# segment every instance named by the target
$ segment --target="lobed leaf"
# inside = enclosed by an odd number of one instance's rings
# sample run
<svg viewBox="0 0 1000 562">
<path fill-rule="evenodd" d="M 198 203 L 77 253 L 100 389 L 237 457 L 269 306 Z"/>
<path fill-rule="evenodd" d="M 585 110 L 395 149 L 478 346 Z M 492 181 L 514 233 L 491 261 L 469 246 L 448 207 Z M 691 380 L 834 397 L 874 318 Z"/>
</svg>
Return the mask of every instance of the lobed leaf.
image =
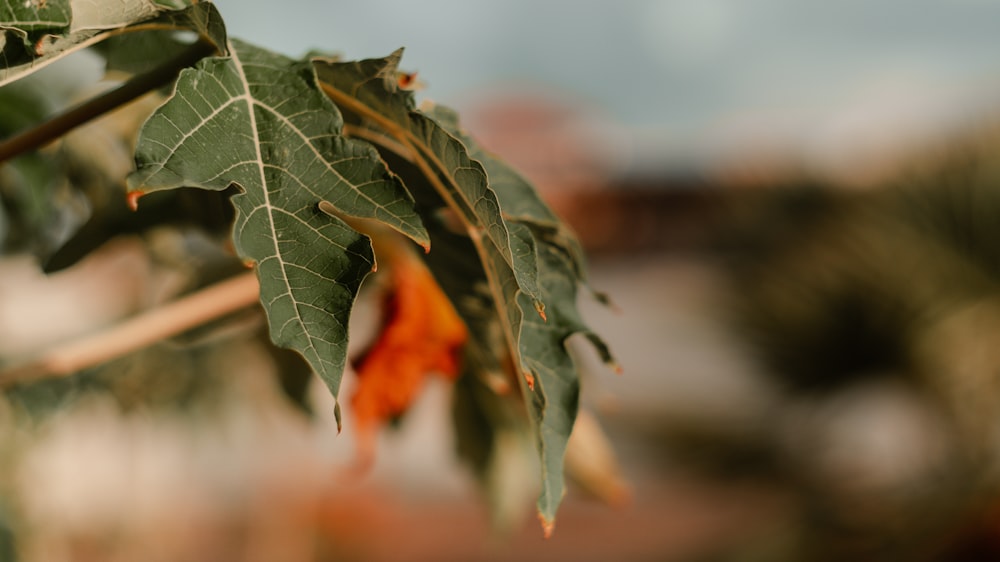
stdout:
<svg viewBox="0 0 1000 562">
<path fill-rule="evenodd" d="M 550 533 L 564 489 L 563 464 L 566 448 L 577 414 L 579 391 L 577 370 L 565 346 L 566 341 L 571 335 L 582 334 L 592 342 L 605 362 L 613 365 L 614 361 L 606 344 L 583 323 L 576 306 L 577 288 L 586 279 L 582 248 L 574 236 L 523 177 L 507 165 L 485 151 L 461 131 L 456 113 L 442 106 L 434 106 L 427 111 L 453 134 L 460 138 L 489 174 L 491 186 L 498 196 L 512 241 L 512 248 L 517 248 L 522 260 L 535 259 L 542 302 L 546 304 L 544 318 L 532 313 L 536 301 L 521 289 L 506 263 L 496 259 L 486 262 L 489 277 L 494 277 L 505 296 L 502 300 L 508 328 L 516 343 L 516 358 L 524 377 L 519 377 L 525 387 L 522 391 L 534 426 L 542 467 L 542 490 L 538 502 L 538 510 L 546 532 Z"/>
<path fill-rule="evenodd" d="M 455 114 L 443 107 L 433 107 L 415 119 L 413 109 L 405 114 L 410 122 L 433 123 L 437 130 L 461 144 L 462 151 L 487 182 L 484 188 L 495 196 L 500 212 L 499 219 L 507 232 L 506 251 L 497 246 L 497 240 L 484 229 L 471 228 L 463 235 L 441 220 L 429 224 L 434 250 L 427 257 L 428 263 L 470 329 L 467 373 L 482 379 L 497 379 L 496 371 L 512 365 L 531 420 L 542 467 L 542 492 L 537 505 L 546 533 L 550 532 L 564 491 L 563 466 L 565 452 L 577 412 L 579 392 L 578 374 L 565 345 L 566 339 L 579 332 L 592 341 L 606 362 L 613 363 L 608 347 L 584 325 L 576 308 L 577 288 L 584 279 L 583 253 L 575 237 L 519 174 L 483 150 L 460 130 Z M 412 152 L 398 156 L 411 160 L 406 164 L 393 160 L 392 164 L 416 194 L 433 188 L 434 181 L 418 165 Z M 383 66 L 364 61 L 341 66 L 351 71 L 367 67 L 371 74 L 367 80 L 355 76 L 354 87 L 344 89 L 364 100 L 388 74 Z M 450 204 L 447 191 L 436 198 L 424 197 L 423 205 L 432 209 Z M 382 97 L 380 102 L 384 118 L 404 116 Z M 409 95 L 396 91 L 389 94 L 398 97 Z M 407 136 L 403 140 L 420 139 L 419 135 Z"/>
<path fill-rule="evenodd" d="M 212 3 L 189 0 L 27 0 L 0 0 L 0 85 L 26 75 L 52 61 L 126 30 L 159 29 L 147 42 L 162 51 L 180 46 L 167 30 L 192 30 L 218 47 L 218 54 L 181 73 L 169 98 L 143 125 L 136 151 L 137 170 L 129 178 L 132 202 L 145 192 L 191 187 L 220 191 L 237 186 L 232 237 L 237 254 L 255 265 L 273 342 L 299 352 L 337 397 L 345 363 L 350 313 L 361 284 L 376 266 L 371 240 L 353 227 L 352 218 L 370 219 L 390 227 L 428 250 L 433 240 L 435 250 L 425 260 L 468 329 L 466 374 L 482 380 L 517 380 L 541 459 L 542 487 L 537 509 L 548 534 L 564 491 L 563 466 L 566 447 L 577 414 L 579 391 L 578 375 L 565 346 L 566 339 L 581 332 L 592 341 L 606 361 L 612 362 L 607 346 L 583 324 L 576 307 L 577 290 L 586 275 L 583 254 L 575 237 L 523 178 L 463 134 L 454 113 L 440 107 L 417 111 L 412 94 L 400 87 L 400 50 L 385 58 L 346 63 L 329 59 L 293 60 L 238 41 L 228 41 L 222 21 Z M 422 312 L 415 306 L 390 327 L 409 330 L 382 340 L 385 351 L 368 360 L 378 374 L 396 370 L 401 348 L 412 352 L 412 331 L 432 332 L 426 325 L 446 307 L 440 302 Z M 442 336 L 439 349 L 427 355 L 414 351 L 416 371 L 452 370 L 460 325 Z M 146 61 L 109 56 L 109 66 L 142 70 Z M 511 412 L 493 404 L 485 423 L 506 422 Z M 121 40 L 108 48 L 114 53 L 138 42 Z M 434 283 L 423 278 L 418 294 Z M 388 166 L 390 152 L 402 161 Z"/>
<path fill-rule="evenodd" d="M 317 88 L 312 67 L 235 40 L 230 47 L 231 56 L 207 59 L 181 74 L 171 98 L 150 118 L 142 129 L 136 153 L 137 170 L 129 180 L 132 189 L 141 192 L 190 186 L 221 190 L 235 183 L 243 192 L 232 199 L 237 211 L 232 238 L 241 257 L 256 264 L 273 343 L 299 351 L 337 397 L 346 357 L 347 327 L 351 308 L 363 279 L 375 266 L 370 240 L 321 208 L 321 203 L 349 216 L 379 220 L 426 247 L 430 241 L 406 189 L 387 171 L 372 146 L 341 137 L 342 120 L 336 107 Z"/>
</svg>

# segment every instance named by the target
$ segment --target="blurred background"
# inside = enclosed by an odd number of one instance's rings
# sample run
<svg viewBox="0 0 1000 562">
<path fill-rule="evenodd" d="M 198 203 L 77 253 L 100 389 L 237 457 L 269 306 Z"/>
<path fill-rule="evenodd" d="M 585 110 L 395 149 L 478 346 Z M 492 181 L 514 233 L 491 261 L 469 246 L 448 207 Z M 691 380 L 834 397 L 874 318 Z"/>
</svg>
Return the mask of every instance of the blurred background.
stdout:
<svg viewBox="0 0 1000 562">
<path fill-rule="evenodd" d="M 133 463 L 136 490 L 190 486 L 189 496 L 120 498 L 105 466 L 89 497 L 53 488 L 26 501 L 37 522 L 58 518 L 72 529 L 104 524 L 78 513 L 94 503 L 142 514 L 131 523 L 137 533 L 160 533 L 251 560 L 311 560 L 313 531 L 329 537 L 331 559 L 382 560 L 1000 560 L 1000 508 L 996 496 L 994 406 L 1000 405 L 1000 331 L 1000 70 L 1000 4 L 983 0 L 932 1 L 670 0 L 461 2 L 456 0 L 339 2 L 315 0 L 218 0 L 230 34 L 295 57 L 315 48 L 351 59 L 381 57 L 404 45 L 403 69 L 419 72 L 422 98 L 457 108 L 469 133 L 523 172 L 577 231 L 591 258 L 591 286 L 612 296 L 612 307 L 581 299 L 586 319 L 612 346 L 625 374 L 610 373 L 581 345 L 586 416 L 604 428 L 588 430 L 589 446 L 611 445 L 618 457 L 590 476 L 578 466 L 552 539 L 544 541 L 532 513 L 532 484 L 514 483 L 506 534 L 496 537 L 472 477 L 455 459 L 447 384 L 435 384 L 397 430 L 382 438 L 375 471 L 362 479 L 340 478 L 352 454 L 351 429 L 335 437 L 322 389 L 313 397 L 321 424 L 309 428 L 276 405 L 262 422 L 236 410 L 224 416 L 228 448 L 184 441 L 176 427 L 137 423 L 123 429 L 96 403 L 83 419 L 56 425 L 23 472 L 47 470 L 46 482 L 79 481 L 74 458 L 104 458 L 110 466 Z M 101 545 L 78 541 L 58 551 L 38 546 L 37 559 L 60 560 L 64 552 L 100 552 Z M 128 251 L 103 264 L 110 277 L 134 269 L 121 261 Z M 535 467 L 510 466 L 510 479 L 532 481 Z M 219 542 L 225 534 L 244 539 L 245 551 Z M 186 507 L 168 514 L 154 507 L 169 499 Z M 142 447 L 152 435 L 167 445 L 151 452 Z M 208 503 L 222 488 L 229 504 Z M 191 531 L 191 519 L 213 532 Z M 245 514 L 237 529 L 231 513 Z"/>
<path fill-rule="evenodd" d="M 968 365 L 972 344 L 947 344 L 935 318 L 952 318 L 996 294 L 994 225 L 1000 218 L 994 201 L 1000 74 L 996 28 L 1000 4 L 981 1 L 626 0 L 617 2 L 526 1 L 488 2 L 284 2 L 279 16 L 267 1 L 220 0 L 232 32 L 293 55 L 319 46 L 353 58 L 379 57 L 405 45 L 404 68 L 417 71 L 426 88 L 420 96 L 460 109 L 466 129 L 529 176 L 576 229 L 592 257 L 592 285 L 613 296 L 614 310 L 585 304 L 588 319 L 612 344 L 626 374 L 616 378 L 586 356 L 584 402 L 603 422 L 635 494 L 619 512 L 596 507 L 579 490 L 570 492 L 555 539 L 543 545 L 529 522 L 498 556 L 522 559 L 791 560 L 822 559 L 980 559 L 996 540 L 978 538 L 995 507 L 966 502 L 970 492 L 957 485 L 991 471 L 984 439 L 970 445 L 953 412 L 972 409 L 949 380 L 974 370 L 997 371 L 989 356 L 965 370 L 940 365 Z M 954 332 L 992 342 L 990 313 L 977 313 Z M 466 557 L 453 530 L 425 556 Z M 438 525 L 410 514 L 411 532 L 426 537 Z M 958 270 L 986 279 L 969 297 Z M 275 23 L 289 13 L 309 14 L 286 24 Z M 976 392 L 991 393 L 990 385 L 974 378 Z M 991 425 L 983 413 L 970 426 Z M 909 297 L 913 285 L 932 288 Z"/>
<path fill-rule="evenodd" d="M 281 5 L 287 14 L 309 14 L 294 25 L 279 22 L 273 4 L 259 0 L 222 0 L 219 4 L 233 33 L 293 56 L 318 47 L 352 59 L 378 57 L 405 45 L 404 66 L 420 73 L 427 85 L 426 97 L 466 110 L 532 101 L 574 112 L 574 119 L 599 127 L 601 136 L 586 143 L 618 172 L 657 174 L 720 166 L 733 160 L 763 159 L 824 169 L 848 165 L 843 161 L 870 158 L 933 138 L 994 108 L 994 97 L 999 89 L 993 23 L 1000 13 L 1000 6 L 981 0 L 903 2 L 899 0 L 824 2 L 781 0 L 633 0 L 579 3 L 567 0 L 491 2 L 430 1 L 417 5 L 397 0 L 350 3 L 298 0 Z"/>
</svg>

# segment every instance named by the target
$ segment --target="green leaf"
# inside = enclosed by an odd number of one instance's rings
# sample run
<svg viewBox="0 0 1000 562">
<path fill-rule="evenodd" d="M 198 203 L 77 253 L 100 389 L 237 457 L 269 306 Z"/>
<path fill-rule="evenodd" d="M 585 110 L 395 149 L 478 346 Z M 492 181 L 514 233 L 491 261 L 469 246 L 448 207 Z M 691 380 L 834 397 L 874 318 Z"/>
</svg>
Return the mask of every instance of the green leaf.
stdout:
<svg viewBox="0 0 1000 562">
<path fill-rule="evenodd" d="M 520 288 L 540 303 L 534 264 L 530 259 L 516 263 L 511 240 L 501 213 L 497 196 L 490 187 L 486 172 L 481 164 L 471 157 L 465 145 L 434 120 L 415 110 L 412 93 L 398 88 L 398 65 L 403 53 L 401 49 L 383 59 L 374 59 L 352 62 L 336 62 L 320 59 L 314 61 L 319 79 L 328 86 L 326 90 L 342 110 L 352 112 L 364 119 L 372 120 L 403 145 L 408 157 L 416 162 L 433 187 L 469 230 L 483 233 L 514 271 Z"/>
<path fill-rule="evenodd" d="M 429 222 L 433 250 L 427 257 L 428 264 L 470 329 L 473 349 L 469 351 L 471 375 L 491 379 L 504 363 L 513 364 L 534 430 L 542 468 L 542 492 L 538 502 L 539 514 L 548 533 L 551 529 L 564 492 L 563 458 L 577 412 L 579 391 L 577 371 L 565 346 L 565 339 L 580 332 L 591 340 L 607 363 L 613 363 L 608 347 L 582 323 L 576 308 L 577 287 L 584 279 L 583 254 L 574 236 L 520 175 L 486 152 L 461 131 L 455 113 L 437 106 L 426 113 L 415 111 L 411 95 L 394 87 L 398 52 L 383 60 L 336 64 L 320 63 L 319 77 L 334 83 L 343 95 L 333 99 L 362 118 L 355 122 L 375 143 L 388 134 L 403 146 L 384 143 L 387 159 L 393 150 L 392 165 L 429 211 L 445 206 L 473 223 L 463 236 L 441 221 Z M 466 200 L 476 201 L 484 193 L 496 201 L 495 212 L 483 216 L 458 207 Z M 453 167 L 434 167 L 430 175 L 420 159 L 433 160 L 462 163 L 461 170 L 474 170 L 447 178 Z M 495 222 L 503 226 L 504 237 L 481 225 Z M 443 179 L 452 183 L 441 190 Z"/>
<path fill-rule="evenodd" d="M 130 29 L 137 32 L 114 34 L 104 40 L 94 48 L 106 58 L 106 70 L 138 74 L 151 70 L 165 60 L 178 56 L 192 46 L 190 38 L 179 32 L 183 31 L 196 33 L 201 41 L 205 41 L 216 47 L 217 54 L 226 55 L 228 40 L 224 22 L 213 3 L 198 3 L 189 8 L 164 12 L 157 18 L 136 24 Z"/>
<path fill-rule="evenodd" d="M 0 86 L 23 77 L 63 57 L 100 42 L 124 30 L 135 31 L 150 28 L 167 28 L 193 31 L 223 50 L 226 43 L 224 27 L 214 4 L 207 2 L 194 3 L 190 2 L 151 3 L 146 0 L 124 0 L 120 2 L 95 2 L 91 0 L 47 1 L 30 0 L 30 6 L 37 7 L 35 12 L 23 7 L 25 1 L 11 0 L 0 0 L 0 32 Z"/>
<path fill-rule="evenodd" d="M 536 432 L 536 442 L 542 460 L 542 492 L 538 502 L 539 513 L 546 528 L 550 529 L 563 494 L 563 462 L 567 443 L 577 414 L 579 389 L 577 371 L 565 346 L 566 339 L 575 334 L 582 334 L 590 340 L 606 363 L 614 365 L 614 361 L 606 344 L 583 323 L 576 306 L 577 288 L 586 279 L 582 249 L 575 237 L 524 178 L 509 166 L 485 151 L 460 128 L 457 115 L 446 107 L 434 106 L 427 112 L 460 139 L 489 174 L 490 185 L 498 197 L 518 262 L 535 258 L 542 303 L 546 303 L 544 319 L 533 311 L 537 302 L 517 286 L 517 279 L 506 263 L 496 259 L 486 263 L 504 294 L 505 312 L 510 331 L 515 337 L 521 369 L 534 380 L 534 389 L 522 388 Z"/>
<path fill-rule="evenodd" d="M 1 0 L 0 5 L 0 20 L 4 29 L 26 32 L 37 30 L 56 30 L 68 27 L 71 22 L 70 0 Z"/>
<path fill-rule="evenodd" d="M 239 254 L 258 264 L 261 292 L 275 343 L 300 351 L 336 395 L 344 362 L 347 322 L 358 287 L 371 268 L 373 257 L 366 239 L 336 218 L 340 215 L 377 219 L 425 246 L 434 242 L 426 261 L 468 325 L 473 338 L 467 353 L 475 377 L 502 377 L 507 364 L 514 368 L 506 373 L 519 381 L 542 462 L 542 493 L 537 506 L 546 529 L 550 529 L 563 494 L 563 457 L 576 415 L 579 391 L 578 375 L 564 344 L 572 334 L 585 333 L 609 362 L 607 347 L 583 324 L 576 309 L 576 293 L 585 269 L 577 240 L 523 179 L 460 132 L 454 115 L 441 108 L 428 115 L 416 110 L 411 93 L 398 89 L 398 52 L 384 59 L 345 63 L 322 60 L 302 64 L 234 41 L 231 57 L 210 59 L 181 74 L 174 96 L 146 123 L 137 152 L 138 171 L 130 180 L 135 189 L 147 191 L 188 185 L 218 190 L 237 183 L 245 192 L 233 199 L 238 211 L 233 237 Z M 420 201 L 420 212 L 430 221 L 425 232 L 410 194 L 389 170 L 399 174 Z M 349 135 L 374 143 L 384 150 L 381 158 L 367 142 L 345 139 L 345 119 Z M 445 216 L 458 217 L 458 232 Z M 319 212 L 328 203 L 336 212 Z"/>
<path fill-rule="evenodd" d="M 349 314 L 362 280 L 375 267 L 370 241 L 336 217 L 320 211 L 320 203 L 329 204 L 344 215 L 379 220 L 426 247 L 430 241 L 406 189 L 386 168 L 371 145 L 341 137 L 342 120 L 338 110 L 317 87 L 312 66 L 233 40 L 230 57 L 208 59 L 181 74 L 172 97 L 151 117 L 142 130 L 136 154 L 138 170 L 129 178 L 131 188 L 142 192 L 188 186 L 219 190 L 236 183 L 244 192 L 232 198 L 238 212 L 232 235 L 238 254 L 256 264 L 261 287 L 261 299 L 268 316 L 272 341 L 301 353 L 337 396 L 345 362 Z"/>
<path fill-rule="evenodd" d="M 172 30 L 153 30 L 148 32 L 124 34 L 110 37 L 94 48 L 105 58 L 105 67 L 107 71 L 118 71 L 130 74 L 140 74 L 148 71 L 164 60 L 178 56 L 191 45 L 186 42 L 182 41 L 177 36 L 177 32 Z"/>
<path fill-rule="evenodd" d="M 542 493 L 538 501 L 539 513 L 546 527 L 550 529 L 563 493 L 563 464 L 567 443 L 577 414 L 579 387 L 577 370 L 566 348 L 566 339 L 575 334 L 584 334 L 596 347 L 606 362 L 612 362 L 608 348 L 582 321 L 576 307 L 578 281 L 572 257 L 555 244 L 539 243 L 537 253 L 539 260 L 539 275 L 549 318 L 545 321 L 533 314 L 525 314 L 520 328 L 519 345 L 524 367 L 529 370 L 534 378 L 534 392 L 529 393 L 531 414 L 536 425 L 538 444 L 542 460 Z M 532 303 L 521 293 L 517 298 L 521 309 L 526 310 Z"/>
<path fill-rule="evenodd" d="M 497 194 L 505 218 L 556 227 L 562 222 L 544 201 L 530 183 L 511 167 L 483 149 L 461 128 L 457 112 L 443 105 L 434 104 L 427 107 L 422 107 L 422 111 L 463 143 L 472 157 L 481 163 L 489 178 L 490 184 Z"/>
<path fill-rule="evenodd" d="M 566 447 L 578 409 L 579 383 L 576 369 L 565 347 L 565 339 L 576 333 L 592 334 L 583 324 L 576 309 L 577 278 L 571 257 L 554 244 L 538 241 L 526 225 L 508 222 L 511 233 L 531 240 L 533 257 L 538 259 L 539 280 L 547 305 L 545 321 L 536 313 L 532 299 L 518 289 L 513 271 L 496 250 L 487 254 L 492 258 L 485 263 L 476 261 L 476 247 L 469 238 L 431 227 L 433 250 L 427 257 L 428 263 L 470 329 L 469 375 L 485 379 L 497 377 L 496 372 L 504 362 L 501 355 L 510 345 L 505 339 L 512 340 L 514 348 L 508 352 L 513 363 L 530 419 L 541 461 L 542 491 L 537 504 L 539 514 L 547 530 L 551 529 L 564 490 L 563 463 Z M 599 351 L 610 361 L 606 346 L 595 337 Z M 502 317 L 498 315 L 497 303 L 501 305 Z M 533 380 L 533 385 L 526 384 L 526 376 Z"/>
<path fill-rule="evenodd" d="M 471 156 L 482 164 L 497 195 L 506 220 L 529 224 L 537 230 L 549 231 L 546 237 L 571 255 L 575 272 L 582 282 L 586 280 L 586 264 L 582 247 L 574 234 L 564 222 L 557 216 L 528 181 L 509 165 L 504 162 L 497 156 L 486 151 L 460 127 L 458 116 L 455 111 L 445 106 L 435 104 L 423 111 L 462 141 L 469 151 Z"/>
<path fill-rule="evenodd" d="M 564 344 L 575 333 L 588 337 L 608 363 L 612 361 L 606 345 L 584 325 L 576 308 L 577 291 L 586 274 L 582 251 L 575 237 L 520 175 L 481 148 L 460 129 L 456 115 L 443 107 L 418 111 L 412 94 L 399 87 L 400 50 L 385 58 L 346 63 L 325 59 L 292 60 L 238 41 L 229 42 L 221 19 L 211 3 L 180 0 L 0 0 L 0 84 L 15 80 L 63 56 L 116 36 L 105 45 L 109 66 L 142 73 L 152 61 L 184 46 L 172 30 L 191 30 L 218 47 L 218 54 L 181 73 L 168 99 L 143 126 L 136 151 L 137 170 L 128 179 L 133 196 L 186 186 L 229 194 L 236 211 L 232 237 L 238 255 L 255 265 L 273 342 L 298 352 L 337 397 L 346 358 L 349 316 L 362 282 L 376 265 L 371 243 L 352 219 L 373 220 L 393 228 L 432 252 L 425 259 L 470 329 L 465 410 L 457 412 L 478 425 L 463 436 L 464 452 L 484 473 L 492 469 L 502 436 L 531 434 L 541 458 L 541 492 L 537 508 L 548 533 L 564 492 L 563 459 L 578 411 L 579 377 Z M 121 34 L 148 31 L 143 42 Z M 497 393 L 498 381 L 508 383 L 509 394 Z"/>
</svg>

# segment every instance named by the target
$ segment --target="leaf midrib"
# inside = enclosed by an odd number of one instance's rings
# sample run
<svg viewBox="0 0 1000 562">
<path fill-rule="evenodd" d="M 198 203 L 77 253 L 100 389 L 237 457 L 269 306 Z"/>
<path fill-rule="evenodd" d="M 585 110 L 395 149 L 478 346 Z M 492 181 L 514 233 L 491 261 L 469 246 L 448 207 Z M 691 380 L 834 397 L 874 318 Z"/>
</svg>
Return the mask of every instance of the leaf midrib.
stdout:
<svg viewBox="0 0 1000 562">
<path fill-rule="evenodd" d="M 239 58 L 238 52 L 230 43 L 229 50 L 240 82 L 246 93 L 238 99 L 246 100 L 249 121 L 252 131 L 257 167 L 259 172 L 265 208 L 268 218 L 268 227 L 270 231 L 274 255 L 278 262 L 282 273 L 281 278 L 285 291 L 291 299 L 295 317 L 300 325 L 305 325 L 305 321 L 302 317 L 288 277 L 285 260 L 281 258 L 281 254 L 278 244 L 278 234 L 275 227 L 274 212 L 275 207 L 271 204 L 261 148 L 261 141 L 254 109 L 255 103 L 250 93 L 251 87 Z M 316 348 L 311 337 L 307 335 L 308 349 L 313 356 L 321 358 L 320 354 Z"/>
</svg>

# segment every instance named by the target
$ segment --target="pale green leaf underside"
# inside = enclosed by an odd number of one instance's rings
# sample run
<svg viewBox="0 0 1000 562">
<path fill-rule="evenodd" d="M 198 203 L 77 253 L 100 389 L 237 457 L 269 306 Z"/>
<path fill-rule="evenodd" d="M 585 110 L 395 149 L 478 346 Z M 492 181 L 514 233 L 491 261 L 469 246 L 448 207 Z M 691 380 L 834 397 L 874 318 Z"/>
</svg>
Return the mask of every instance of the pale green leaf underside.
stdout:
<svg viewBox="0 0 1000 562">
<path fill-rule="evenodd" d="M 84 30 L 115 29 L 153 18 L 168 10 L 180 10 L 188 7 L 195 3 L 191 0 L 174 0 L 169 2 L 148 0 L 116 0 L 112 2 L 96 0 L 0 0 L 0 20 L 6 28 L 27 31 L 42 30 L 52 34 L 65 33 L 73 33 Z"/>
<path fill-rule="evenodd" d="M 256 263 L 261 286 L 261 300 L 267 313 L 273 342 L 301 352 L 336 396 L 345 362 L 349 314 L 360 284 L 375 265 L 369 240 L 339 220 L 318 210 L 319 202 L 327 201 L 345 215 L 374 219 L 394 228 L 426 246 L 429 240 L 406 189 L 387 171 L 372 146 L 340 136 L 342 123 L 338 110 L 315 86 L 312 67 L 234 40 L 231 44 L 231 57 L 206 59 L 180 76 L 173 95 L 144 125 L 137 150 L 137 170 L 130 180 L 130 187 L 143 192 L 185 186 L 222 190 L 235 183 L 243 192 L 232 199 L 238 213 L 232 236 L 239 255 Z"/>
<path fill-rule="evenodd" d="M 96 0 L 70 0 L 72 19 L 69 29 L 70 34 L 83 30 L 116 29 L 137 22 L 154 18 L 165 10 L 174 9 L 181 9 L 188 6 L 192 2 L 177 2 L 175 6 L 161 6 L 150 0 L 122 0 L 111 2 Z"/>
<path fill-rule="evenodd" d="M 215 6 L 207 1 L 188 6 L 189 2 L 174 2 L 180 9 L 172 8 L 145 0 L 126 0 L 110 3 L 93 0 L 77 0 L 67 1 L 47 0 L 43 3 L 36 0 L 30 2 L 34 12 L 24 8 L 25 0 L 0 0 L 0 86 L 23 77 L 46 66 L 54 61 L 100 42 L 125 28 L 138 29 L 147 24 L 193 31 L 225 50 L 225 31 Z"/>
</svg>

